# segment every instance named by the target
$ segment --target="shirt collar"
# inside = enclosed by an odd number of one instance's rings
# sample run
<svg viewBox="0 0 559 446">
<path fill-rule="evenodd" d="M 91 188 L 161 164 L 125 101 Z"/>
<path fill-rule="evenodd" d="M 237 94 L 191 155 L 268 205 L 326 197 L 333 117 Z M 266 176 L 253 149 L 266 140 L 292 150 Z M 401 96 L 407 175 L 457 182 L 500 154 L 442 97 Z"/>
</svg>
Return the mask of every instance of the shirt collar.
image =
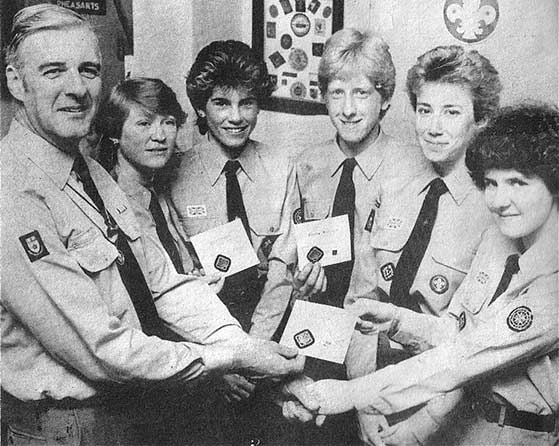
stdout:
<svg viewBox="0 0 559 446">
<path fill-rule="evenodd" d="M 199 155 L 201 160 L 209 175 L 212 186 L 214 186 L 218 180 L 228 159 L 222 152 L 215 142 L 211 141 L 208 137 L 200 146 Z M 237 159 L 240 164 L 242 169 L 250 180 L 253 181 L 258 171 L 258 165 L 260 158 L 257 149 L 257 145 L 255 141 L 249 139 L 244 149 Z"/>
<path fill-rule="evenodd" d="M 520 272 L 529 277 L 534 277 L 553 273 L 559 271 L 559 262 L 557 234 L 553 234 L 549 230 L 545 237 L 540 239 L 520 256 L 519 261 Z"/>
<path fill-rule="evenodd" d="M 117 162 L 111 174 L 111 175 L 117 182 L 119 186 L 133 201 L 138 203 L 145 209 L 149 209 L 152 193 L 152 184 L 148 183 L 142 182 L 139 176 L 129 168 L 122 166 Z"/>
<path fill-rule="evenodd" d="M 466 198 L 475 188 L 475 186 L 465 166 L 461 166 L 454 170 L 444 178 L 442 178 L 445 183 L 452 198 L 453 198 L 457 205 L 461 205 Z"/>
<path fill-rule="evenodd" d="M 40 169 L 61 189 L 63 189 L 69 178 L 74 163 L 75 155 L 64 152 L 41 137 L 14 119 L 11 124 L 10 133 L 19 148 L 19 152 L 31 160 Z"/>
</svg>

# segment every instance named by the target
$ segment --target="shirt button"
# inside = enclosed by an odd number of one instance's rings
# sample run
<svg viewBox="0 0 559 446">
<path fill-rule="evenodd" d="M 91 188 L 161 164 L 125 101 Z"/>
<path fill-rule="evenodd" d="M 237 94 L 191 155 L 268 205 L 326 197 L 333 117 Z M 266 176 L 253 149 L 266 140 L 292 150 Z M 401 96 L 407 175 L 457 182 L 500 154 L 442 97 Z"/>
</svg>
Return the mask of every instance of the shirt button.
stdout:
<svg viewBox="0 0 559 446">
<path fill-rule="evenodd" d="M 275 232 L 275 229 L 272 225 L 269 229 L 269 232 Z"/>
</svg>

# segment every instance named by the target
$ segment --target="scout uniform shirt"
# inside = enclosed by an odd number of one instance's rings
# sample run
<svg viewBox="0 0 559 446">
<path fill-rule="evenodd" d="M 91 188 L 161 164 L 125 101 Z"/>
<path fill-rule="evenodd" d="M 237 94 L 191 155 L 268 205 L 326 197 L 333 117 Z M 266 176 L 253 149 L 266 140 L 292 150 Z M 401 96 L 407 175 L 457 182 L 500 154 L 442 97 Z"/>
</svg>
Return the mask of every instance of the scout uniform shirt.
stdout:
<svg viewBox="0 0 559 446">
<path fill-rule="evenodd" d="M 389 333 L 390 337 L 416 353 L 424 352 L 409 359 L 353 381 L 352 398 L 357 409 L 370 407 L 384 414 L 395 413 L 423 403 L 457 388 L 473 384 L 478 395 L 501 404 L 508 403 L 518 410 L 540 415 L 557 414 L 559 403 L 558 375 L 559 371 L 559 328 L 558 251 L 556 234 L 549 234 L 549 238 L 540 240 L 519 258 L 519 270 L 504 293 L 489 305 L 503 272 L 506 257 L 517 251 L 511 240 L 502 235 L 496 227 L 490 227 L 484 235 L 470 271 L 453 298 L 447 315 L 440 318 L 421 314 L 401 308 Z M 536 433 L 506 426 L 521 435 Z M 489 437 L 481 444 L 495 444 Z"/>
<path fill-rule="evenodd" d="M 80 400 L 96 395 L 101 382 L 121 383 L 192 379 L 204 373 L 204 366 L 194 344 L 187 342 L 171 342 L 145 335 L 119 273 L 116 262 L 119 255 L 112 239 L 107 238 L 105 222 L 72 170 L 74 158 L 14 121 L 7 136 L 0 143 L 0 158 L 2 162 L 2 296 L 1 304 L 2 330 L 2 388 L 20 400 L 61 399 L 68 397 Z M 159 316 L 184 338 L 197 343 L 211 342 L 222 334 L 242 333 L 236 322 L 206 285 L 170 271 L 160 254 L 163 248 L 143 239 L 125 196 L 105 170 L 93 160 L 86 159 L 91 175 L 108 210 L 126 236 L 152 290 Z"/>
<path fill-rule="evenodd" d="M 464 165 L 442 178 L 449 191 L 439 198 L 437 215 L 430 240 L 409 291 L 410 299 L 416 299 L 423 313 L 440 316 L 446 312 L 452 296 L 463 280 L 469 270 L 484 231 L 493 223 L 481 192 L 475 186 Z M 430 184 L 436 175 L 426 174 L 400 188 L 382 189 L 381 205 L 377 212 L 370 242 L 373 254 L 377 261 L 378 288 L 376 292 L 383 295 L 382 300 L 389 302 L 390 289 L 395 269 L 416 222 Z"/>
<path fill-rule="evenodd" d="M 286 280 L 286 271 L 279 265 L 268 267 L 268 259 L 273 246 L 278 236 L 284 232 L 284 228 L 291 217 L 291 209 L 297 207 L 290 202 L 295 198 L 289 194 L 295 179 L 291 161 L 283 155 L 256 141 L 249 140 L 244 149 L 237 159 L 242 167 L 236 172 L 250 228 L 250 239 L 259 259 L 258 272 L 259 278 L 269 291 L 265 293 L 266 298 L 260 298 L 263 289 L 257 290 L 259 301 L 252 315 L 251 334 L 263 338 L 271 338 L 276 329 L 287 306 L 292 288 L 290 281 Z M 192 236 L 228 222 L 226 194 L 226 179 L 223 169 L 228 159 L 214 142 L 208 139 L 184 153 L 174 181 L 170 187 L 170 200 L 178 218 L 178 225 L 188 237 Z M 240 305 L 245 296 L 240 296 Z"/>
</svg>

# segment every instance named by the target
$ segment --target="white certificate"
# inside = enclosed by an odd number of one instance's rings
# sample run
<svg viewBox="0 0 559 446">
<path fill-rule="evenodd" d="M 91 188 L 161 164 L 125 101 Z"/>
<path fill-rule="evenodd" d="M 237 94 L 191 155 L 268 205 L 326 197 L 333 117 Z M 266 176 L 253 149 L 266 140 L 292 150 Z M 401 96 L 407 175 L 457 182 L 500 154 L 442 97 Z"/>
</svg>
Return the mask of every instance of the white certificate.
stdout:
<svg viewBox="0 0 559 446">
<path fill-rule="evenodd" d="M 341 364 L 344 360 L 347 352 L 357 319 L 357 317 L 346 310 L 337 307 L 298 300 L 294 305 L 280 342 L 281 344 L 297 348 L 300 354 Z"/>
<path fill-rule="evenodd" d="M 319 262 L 323 266 L 337 264 L 351 260 L 351 247 L 348 217 L 345 214 L 340 216 L 298 224 L 294 225 L 294 232 L 297 245 L 298 263 L 301 268 L 309 262 L 314 263 Z"/>
<path fill-rule="evenodd" d="M 240 219 L 236 219 L 233 221 L 225 224 L 195 235 L 190 238 L 206 274 L 212 275 L 216 274 L 227 277 L 256 265 L 259 263 L 257 256 L 251 244 Z"/>
</svg>

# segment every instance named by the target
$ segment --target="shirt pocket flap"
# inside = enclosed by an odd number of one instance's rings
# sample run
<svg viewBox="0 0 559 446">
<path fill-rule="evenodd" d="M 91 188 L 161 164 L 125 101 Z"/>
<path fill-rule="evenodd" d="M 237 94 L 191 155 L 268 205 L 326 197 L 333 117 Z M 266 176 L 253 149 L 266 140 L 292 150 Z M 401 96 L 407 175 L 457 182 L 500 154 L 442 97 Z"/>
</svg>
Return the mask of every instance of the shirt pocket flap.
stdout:
<svg viewBox="0 0 559 446">
<path fill-rule="evenodd" d="M 434 262 L 461 273 L 466 274 L 468 271 L 473 257 L 464 253 L 463 254 L 456 250 L 450 249 L 447 254 L 435 253 L 432 254 L 432 258 Z"/>
<path fill-rule="evenodd" d="M 68 247 L 68 251 L 70 254 L 85 271 L 92 273 L 96 273 L 108 268 L 118 257 L 119 253 L 116 247 L 97 230 L 92 228 L 72 238 Z"/>
<path fill-rule="evenodd" d="M 303 198 L 303 217 L 304 221 L 310 221 L 319 220 L 327 218 L 330 214 L 331 206 L 330 200 L 321 200 L 307 199 Z"/>
<path fill-rule="evenodd" d="M 396 228 L 386 227 L 385 225 L 376 227 L 371 237 L 371 245 L 373 249 L 394 252 L 402 251 L 409 238 L 412 229 L 401 224 L 400 226 Z"/>
</svg>

